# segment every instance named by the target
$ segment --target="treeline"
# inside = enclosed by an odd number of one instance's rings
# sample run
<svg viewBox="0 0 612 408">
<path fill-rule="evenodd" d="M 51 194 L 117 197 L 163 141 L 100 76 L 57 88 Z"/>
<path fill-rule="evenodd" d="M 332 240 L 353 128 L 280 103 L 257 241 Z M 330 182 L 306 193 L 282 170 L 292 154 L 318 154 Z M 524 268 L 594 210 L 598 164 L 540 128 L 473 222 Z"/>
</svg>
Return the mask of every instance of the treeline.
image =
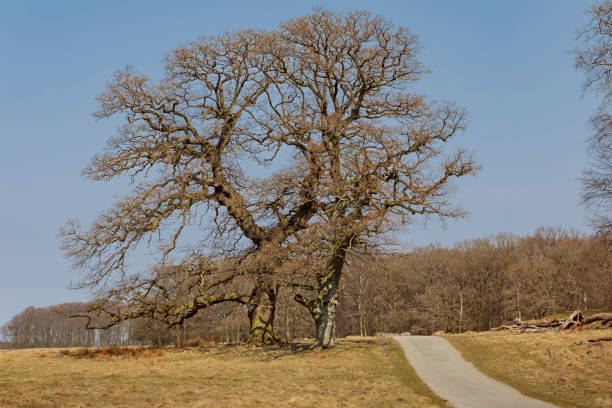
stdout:
<svg viewBox="0 0 612 408">
<path fill-rule="evenodd" d="M 438 330 L 448 332 L 483 331 L 518 318 L 525 320 L 573 310 L 608 309 L 612 308 L 612 256 L 609 245 L 593 238 L 559 229 L 541 228 L 534 235 L 521 238 L 506 234 L 500 234 L 494 237 L 467 241 L 448 248 L 432 246 L 418 249 L 408 254 L 387 259 L 384 268 L 368 269 L 361 266 L 347 274 L 342 299 L 342 331 L 358 334 L 372 334 L 378 331 L 394 332 L 408 330 L 415 334 L 429 334 Z"/>
<path fill-rule="evenodd" d="M 409 331 L 414 334 L 429 334 L 435 331 L 455 332 L 484 330 L 518 318 L 525 320 L 573 310 L 612 309 L 612 255 L 608 246 L 597 239 L 559 229 L 541 228 L 531 236 L 521 238 L 503 233 L 491 238 L 466 241 L 449 248 L 430 246 L 416 249 L 405 254 L 385 257 L 374 260 L 355 256 L 350 259 L 341 285 L 337 324 L 338 335 L 372 335 L 378 332 L 394 332 Z M 85 308 L 85 304 L 71 303 L 48 308 L 28 308 L 2 327 L 5 347 L 36 347 L 156 344 L 180 343 L 197 337 L 210 341 L 234 343 L 244 341 L 249 333 L 249 322 L 243 305 L 221 304 L 201 310 L 181 326 L 169 328 L 158 322 L 142 318 L 124 322 L 107 330 L 86 330 L 84 318 L 67 319 L 66 315 Z M 281 341 L 313 336 L 314 328 L 307 310 L 293 299 L 293 292 L 282 287 L 277 302 L 275 334 Z"/>
<path fill-rule="evenodd" d="M 86 305 L 82 303 L 68 303 L 55 306 L 39 308 L 29 307 L 19 314 L 13 317 L 10 322 L 3 326 L 1 330 L 3 338 L 7 341 L 2 345 L 20 348 L 47 347 L 57 347 L 66 346 L 71 347 L 116 344 L 120 345 L 127 344 L 126 328 L 129 331 L 129 321 L 105 331 L 85 330 L 85 318 L 68 318 L 67 314 L 76 313 L 84 309 Z"/>
<path fill-rule="evenodd" d="M 373 335 L 377 332 L 398 332 L 409 331 L 413 334 L 430 334 L 439 330 L 455 333 L 467 331 L 483 331 L 518 318 L 524 321 L 573 310 L 612 309 L 612 254 L 608 243 L 595 238 L 557 228 L 540 228 L 532 236 L 522 237 L 506 234 L 459 243 L 450 248 L 431 246 L 418 248 L 405 254 L 387 257 L 374 263 L 358 258 L 352 259 L 342 282 L 337 319 L 339 335 Z M 283 328 L 298 336 L 310 336 L 312 329 L 307 315 L 301 314 L 298 319 L 290 315 L 302 311 L 285 295 L 280 303 L 278 333 L 283 334 Z M 291 322 L 291 327 L 285 325 L 284 319 Z"/>
<path fill-rule="evenodd" d="M 86 318 L 70 318 L 69 315 L 81 313 L 89 308 L 87 303 L 66 303 L 49 307 L 29 307 L 14 317 L 6 324 L 0 328 L 0 333 L 4 341 L 0 341 L 0 348 L 78 347 L 85 347 L 115 345 L 125 346 L 132 345 L 164 345 L 180 343 L 189 338 L 198 337 L 212 341 L 234 343 L 242 341 L 248 333 L 248 323 L 245 329 L 244 311 L 235 310 L 224 305 L 201 311 L 198 315 L 179 326 L 168 328 L 165 324 L 151 319 L 143 318 L 128 320 L 107 329 L 86 329 Z"/>
</svg>

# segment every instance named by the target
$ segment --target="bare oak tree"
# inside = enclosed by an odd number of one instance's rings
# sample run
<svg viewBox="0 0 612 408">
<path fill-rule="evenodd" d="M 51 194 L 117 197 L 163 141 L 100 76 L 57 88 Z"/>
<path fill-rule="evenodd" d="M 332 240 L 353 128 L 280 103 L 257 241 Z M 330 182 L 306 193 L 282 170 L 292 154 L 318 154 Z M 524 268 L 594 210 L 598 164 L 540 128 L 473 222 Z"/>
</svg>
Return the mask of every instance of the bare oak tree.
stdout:
<svg viewBox="0 0 612 408">
<path fill-rule="evenodd" d="M 316 295 L 308 300 L 298 293 L 296 300 L 307 307 L 316 324 L 316 344 L 325 348 L 333 346 L 335 335 L 335 314 L 338 287 L 348 252 L 368 242 L 372 244 L 380 235 L 409 223 L 416 216 L 458 217 L 464 213 L 449 201 L 451 179 L 475 173 L 476 168 L 469 154 L 461 150 L 445 156 L 442 145 L 465 128 L 466 112 L 448 103 L 430 103 L 409 88 L 427 71 L 415 57 L 420 46 L 416 37 L 404 28 L 396 27 L 389 21 L 365 12 L 339 14 L 317 9 L 313 14 L 291 20 L 284 24 L 269 52 L 275 60 L 274 71 L 283 81 L 286 106 L 292 107 L 289 115 L 274 109 L 267 124 L 273 137 L 277 128 L 288 143 L 295 147 L 318 172 L 319 177 L 316 192 L 318 216 L 312 219 L 307 235 L 310 246 L 323 242 L 314 252 L 326 259 L 325 267 L 316 273 L 317 285 Z"/>
<path fill-rule="evenodd" d="M 100 100 L 99 119 L 122 114 L 126 122 L 103 154 L 94 157 L 85 174 L 94 180 L 106 180 L 123 174 L 141 180 L 131 195 L 121 200 L 83 233 L 76 222 L 69 222 L 62 232 L 65 253 L 85 274 L 80 287 L 105 289 L 101 307 L 115 324 L 125 318 L 148 316 L 176 325 L 206 306 L 229 301 L 246 304 L 251 322 L 250 342 L 272 342 L 275 301 L 279 285 L 313 292 L 309 299 L 297 292 L 295 299 L 307 307 L 316 325 L 316 345 L 333 347 L 338 286 L 348 253 L 378 244 L 381 236 L 412 221 L 417 216 L 458 217 L 464 213 L 450 202 L 451 180 L 477 171 L 470 155 L 461 149 L 445 155 L 444 144 L 465 129 L 466 113 L 450 104 L 429 102 L 410 87 L 427 71 L 416 57 L 419 47 L 416 36 L 384 19 L 365 12 L 338 14 L 317 8 L 312 14 L 285 22 L 277 32 L 244 31 L 205 39 L 177 49 L 166 59 L 166 76 L 157 83 L 129 69 L 118 72 Z M 209 216 L 204 234 L 220 244 L 181 260 L 171 258 L 185 229 L 204 216 Z M 146 273 L 128 275 L 125 266 L 127 253 L 144 239 L 150 243 L 155 236 L 161 236 L 159 266 Z M 266 175 L 256 177 L 241 170 L 242 162 L 273 165 Z"/>
</svg>

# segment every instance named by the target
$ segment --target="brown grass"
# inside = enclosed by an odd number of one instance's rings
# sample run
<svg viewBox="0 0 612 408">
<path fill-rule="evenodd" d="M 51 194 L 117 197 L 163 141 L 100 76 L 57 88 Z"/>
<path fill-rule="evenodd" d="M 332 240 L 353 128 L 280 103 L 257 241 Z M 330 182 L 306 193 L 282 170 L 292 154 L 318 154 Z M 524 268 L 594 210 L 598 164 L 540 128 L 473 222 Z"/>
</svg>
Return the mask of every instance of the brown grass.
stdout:
<svg viewBox="0 0 612 408">
<path fill-rule="evenodd" d="M 81 358 L 99 358 L 106 359 L 116 357 L 125 359 L 146 358 L 164 355 L 164 349 L 160 347 L 129 347 L 107 346 L 109 347 L 63 349 L 57 353 L 62 356 Z M 41 357 L 43 357 L 45 353 L 41 353 Z"/>
<path fill-rule="evenodd" d="M 217 343 L 216 342 L 208 340 L 206 340 L 198 336 L 198 337 L 182 340 L 175 342 L 175 346 L 178 347 L 201 347 L 214 345 Z"/>
<path fill-rule="evenodd" d="M 524 394 L 565 407 L 604 408 L 612 408 L 612 342 L 579 345 L 575 343 L 588 339 L 603 337 L 612 335 L 612 329 L 553 331 L 543 333 L 530 333 L 488 332 L 445 336 L 461 353 L 468 360 L 483 372 L 516 388 Z"/>
<path fill-rule="evenodd" d="M 298 344 L 269 347 L 204 345 L 198 348 L 181 349 L 120 348 L 55 350 L 51 349 L 0 350 L 0 407 L 221 407 L 414 407 L 437 407 L 446 406 L 418 378 L 406 361 L 399 346 L 389 339 L 351 339 L 342 341 L 332 350 L 311 350 L 307 344 Z"/>
</svg>

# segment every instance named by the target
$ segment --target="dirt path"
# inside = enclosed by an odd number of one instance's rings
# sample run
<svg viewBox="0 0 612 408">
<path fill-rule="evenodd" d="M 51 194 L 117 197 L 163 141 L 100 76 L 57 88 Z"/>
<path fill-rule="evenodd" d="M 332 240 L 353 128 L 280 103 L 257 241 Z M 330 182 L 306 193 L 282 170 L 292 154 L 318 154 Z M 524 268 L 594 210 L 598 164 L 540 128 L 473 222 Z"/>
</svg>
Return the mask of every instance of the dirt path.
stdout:
<svg viewBox="0 0 612 408">
<path fill-rule="evenodd" d="M 554 408 L 554 405 L 527 397 L 510 387 L 486 376 L 477 370 L 474 366 L 463 359 L 458 351 L 454 348 L 443 338 L 434 336 L 403 336 L 401 337 L 394 337 L 401 345 L 409 361 L 423 381 L 437 394 L 448 401 L 453 407 L 462 408 Z"/>
</svg>

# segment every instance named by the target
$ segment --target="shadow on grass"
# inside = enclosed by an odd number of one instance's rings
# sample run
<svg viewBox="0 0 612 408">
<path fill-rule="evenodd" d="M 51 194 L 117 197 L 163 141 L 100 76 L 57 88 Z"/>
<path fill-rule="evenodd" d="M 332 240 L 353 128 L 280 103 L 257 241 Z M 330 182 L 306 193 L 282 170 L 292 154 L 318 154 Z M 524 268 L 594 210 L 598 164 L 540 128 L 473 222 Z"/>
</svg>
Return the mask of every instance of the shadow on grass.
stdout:
<svg viewBox="0 0 612 408">
<path fill-rule="evenodd" d="M 85 348 L 69 349 L 62 349 L 57 353 L 62 356 L 77 358 L 110 358 L 115 357 L 127 359 L 159 357 L 165 355 L 165 349 L 160 347 L 147 347 L 143 346 L 131 347 L 108 346 L 104 347 Z"/>
<path fill-rule="evenodd" d="M 279 342 L 267 345 L 252 345 L 244 343 L 226 344 L 210 344 L 197 347 L 178 348 L 182 350 L 188 349 L 210 354 L 224 356 L 238 356 L 259 358 L 263 361 L 268 361 L 290 356 L 294 356 L 305 355 L 315 353 L 330 353 L 352 349 L 363 349 L 371 346 L 377 343 L 374 339 L 370 339 L 353 338 L 351 339 L 339 339 L 334 348 L 325 350 L 320 347 L 314 347 L 312 340 L 307 340 L 291 342 Z"/>
<path fill-rule="evenodd" d="M 194 342 L 187 344 L 163 347 L 157 346 L 121 346 L 91 347 L 71 349 L 62 349 L 56 354 L 61 357 L 106 359 L 113 358 L 130 359 L 160 357 L 170 353 L 178 353 L 186 351 L 193 351 L 223 357 L 234 357 L 238 356 L 261 359 L 261 361 L 269 361 L 291 356 L 297 356 L 317 353 L 322 354 L 349 350 L 357 350 L 367 348 L 379 343 L 374 339 L 356 338 L 338 339 L 335 347 L 327 350 L 314 346 L 311 340 L 292 342 L 279 342 L 268 345 L 252 345 L 243 343 L 229 344 L 217 344 L 209 342 Z"/>
</svg>

